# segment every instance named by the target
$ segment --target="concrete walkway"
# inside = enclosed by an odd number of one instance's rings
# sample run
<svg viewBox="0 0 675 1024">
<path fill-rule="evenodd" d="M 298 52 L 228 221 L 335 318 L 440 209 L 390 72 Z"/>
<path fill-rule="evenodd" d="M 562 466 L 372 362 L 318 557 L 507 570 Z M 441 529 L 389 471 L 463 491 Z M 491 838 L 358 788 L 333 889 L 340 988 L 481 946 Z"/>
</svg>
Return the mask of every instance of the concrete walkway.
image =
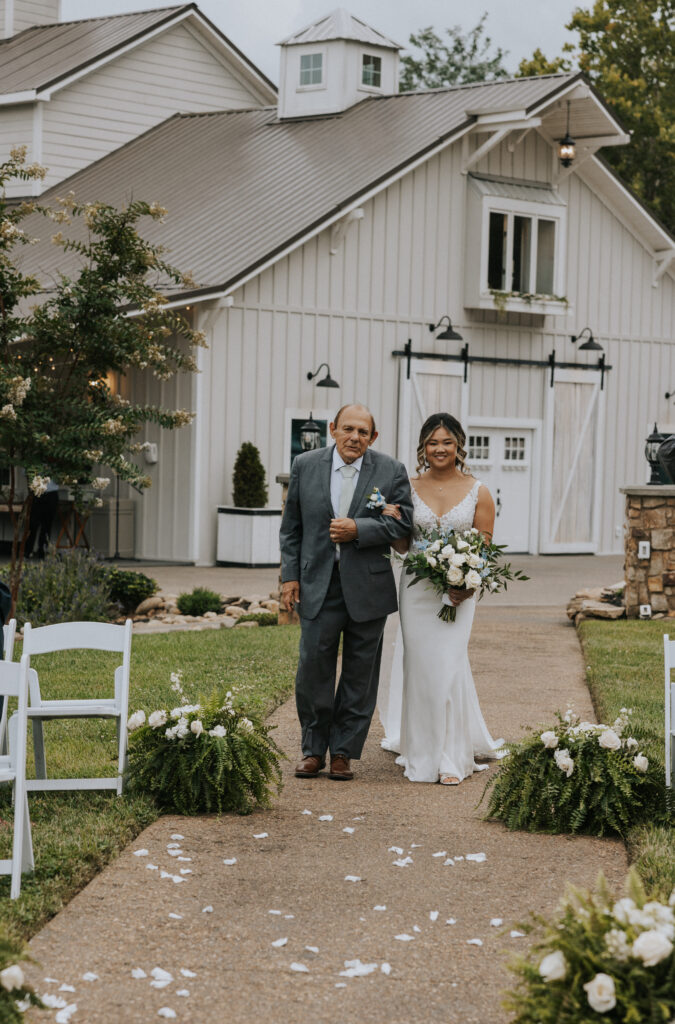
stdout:
<svg viewBox="0 0 675 1024">
<path fill-rule="evenodd" d="M 627 866 L 624 848 L 618 841 L 508 833 L 501 825 L 483 821 L 478 803 L 487 773 L 477 774 L 457 788 L 408 784 L 391 755 L 379 748 L 380 726 L 375 722 L 354 783 L 296 780 L 291 773 L 300 734 L 290 702 L 274 715 L 279 743 L 288 752 L 283 793 L 272 809 L 243 818 L 163 818 L 150 827 L 31 942 L 32 953 L 42 966 L 31 971 L 39 992 L 51 992 L 78 1006 L 69 1020 L 91 1024 L 147 1024 L 165 1008 L 191 1024 L 291 1024 L 362 1024 L 364 1020 L 385 1024 L 483 1024 L 508 1020 L 499 1002 L 509 978 L 504 966 L 510 954 L 525 950 L 528 939 L 515 933 L 531 911 L 552 914 L 567 880 L 590 887 L 602 868 L 614 889 L 620 888 Z M 613 582 L 620 576 L 619 566 L 590 559 L 599 575 L 578 574 L 559 559 L 557 573 L 561 588 L 540 577 L 528 584 L 531 603 L 482 602 L 477 612 L 470 653 L 482 707 L 492 733 L 514 739 L 525 725 L 550 722 L 553 710 L 572 704 L 586 718 L 593 717 L 576 635 L 564 616 L 563 601 L 578 586 Z M 172 978 L 163 989 L 150 985 L 155 967 Z M 167 852 L 171 842 L 180 844 L 182 862 Z M 182 884 L 160 874 L 182 876 Z M 58 991 L 64 982 L 76 991 Z M 99 979 L 83 980 L 89 971 Z"/>
</svg>

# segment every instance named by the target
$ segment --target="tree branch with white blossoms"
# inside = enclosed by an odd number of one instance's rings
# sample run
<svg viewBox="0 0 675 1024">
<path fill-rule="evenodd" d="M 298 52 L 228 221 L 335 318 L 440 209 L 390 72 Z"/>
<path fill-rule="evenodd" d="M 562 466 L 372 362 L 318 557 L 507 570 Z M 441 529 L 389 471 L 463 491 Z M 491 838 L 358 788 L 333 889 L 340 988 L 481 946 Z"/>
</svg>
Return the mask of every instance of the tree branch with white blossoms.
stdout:
<svg viewBox="0 0 675 1024">
<path fill-rule="evenodd" d="M 13 180 L 39 177 L 43 170 L 25 165 L 25 152 L 17 149 L 0 167 L 0 468 L 9 480 L 0 497 L 8 505 L 13 529 L 10 589 L 16 603 L 33 500 L 44 493 L 51 479 L 70 489 L 77 505 L 83 508 L 99 506 L 110 478 L 98 474 L 96 466 L 103 466 L 141 490 L 152 482 L 132 457 L 142 447 L 134 440 L 148 422 L 168 430 L 189 424 L 192 412 L 133 402 L 124 396 L 129 372 L 148 372 L 161 381 L 196 368 L 192 349 L 205 343 L 203 333 L 194 330 L 177 310 L 169 309 L 162 288 L 191 283 L 189 277 L 164 260 L 161 247 L 144 240 L 138 228 L 143 219 L 162 221 L 167 212 L 157 204 L 136 200 L 119 210 L 102 202 L 79 204 L 71 193 L 52 208 L 30 202 L 12 206 L 6 198 L 6 186 Z M 77 257 L 80 268 L 71 278 L 61 273 L 48 289 L 18 268 L 18 252 L 52 220 L 64 228 L 51 237 L 54 244 Z M 19 466 L 26 472 L 26 494 L 20 492 Z M 28 311 L 26 303 L 31 296 L 42 300 Z"/>
</svg>

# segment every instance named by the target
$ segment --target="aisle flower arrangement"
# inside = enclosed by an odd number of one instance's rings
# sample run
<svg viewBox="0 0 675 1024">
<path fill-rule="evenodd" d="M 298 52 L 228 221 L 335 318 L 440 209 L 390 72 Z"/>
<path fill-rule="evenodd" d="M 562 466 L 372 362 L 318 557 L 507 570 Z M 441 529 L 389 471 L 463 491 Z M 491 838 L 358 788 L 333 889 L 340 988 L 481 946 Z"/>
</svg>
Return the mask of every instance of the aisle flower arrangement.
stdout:
<svg viewBox="0 0 675 1024">
<path fill-rule="evenodd" d="M 135 711 L 128 720 L 129 740 L 128 789 L 152 796 L 163 811 L 188 815 L 232 811 L 242 814 L 249 814 L 256 805 L 269 806 L 273 790 L 281 788 L 280 751 L 270 734 L 273 728 L 253 718 L 246 717 L 235 704 L 235 691 L 216 692 L 205 702 L 190 704 L 184 691 L 181 673 L 171 673 L 172 689 L 179 697 L 180 704 L 171 710 L 157 709 L 147 716 L 143 710 Z"/>
<path fill-rule="evenodd" d="M 555 833 L 625 834 L 628 828 L 642 821 L 668 820 L 670 813 L 662 766 L 652 762 L 644 755 L 636 738 L 626 734 L 632 712 L 624 707 L 612 726 L 581 721 L 571 710 L 557 717 L 557 724 L 541 733 L 532 731 L 522 742 L 510 746 L 509 753 L 487 784 L 484 796 L 489 792 L 488 816 L 502 820 L 509 829 Z"/>
<path fill-rule="evenodd" d="M 43 1003 L 32 988 L 27 982 L 20 962 L 31 959 L 22 943 L 12 938 L 2 929 L 0 935 L 0 1024 L 11 1024 L 22 1021 L 24 1012 L 31 1006 L 44 1007 Z"/>
<path fill-rule="evenodd" d="M 624 1024 L 670 1024 L 675 1018 L 675 889 L 668 902 L 648 901 L 636 872 L 630 871 L 627 897 L 613 901 L 602 875 L 594 894 L 571 889 L 563 903 L 560 917 L 552 923 L 536 918 L 542 937 L 525 958 L 520 958 L 510 968 L 520 979 L 517 988 L 507 994 L 505 1005 L 514 1015 L 512 1024 L 589 1024 L 602 1021 Z"/>
<path fill-rule="evenodd" d="M 428 582 L 437 592 L 441 600 L 438 617 L 447 622 L 456 620 L 456 608 L 451 602 L 447 592 L 449 587 L 477 590 L 479 600 L 487 592 L 496 592 L 502 589 L 506 590 L 508 581 L 529 579 L 519 570 L 513 570 L 510 564 L 502 560 L 505 546 L 486 542 L 482 534 L 475 527 L 465 531 L 443 531 L 437 528 L 432 530 L 420 530 L 420 536 L 402 560 L 404 571 L 413 578 L 407 586 L 412 586 L 422 581 Z"/>
</svg>

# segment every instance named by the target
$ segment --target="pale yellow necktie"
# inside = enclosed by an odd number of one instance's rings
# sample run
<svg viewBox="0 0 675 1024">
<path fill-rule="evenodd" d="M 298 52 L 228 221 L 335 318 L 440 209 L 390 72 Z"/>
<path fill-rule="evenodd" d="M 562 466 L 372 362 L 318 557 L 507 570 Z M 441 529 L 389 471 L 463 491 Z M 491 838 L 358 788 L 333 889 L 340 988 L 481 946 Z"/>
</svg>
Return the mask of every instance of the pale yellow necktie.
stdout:
<svg viewBox="0 0 675 1024">
<path fill-rule="evenodd" d="M 339 502 L 338 518 L 347 517 L 355 488 L 355 481 L 357 470 L 353 465 L 344 465 L 338 468 L 342 478 Z"/>
</svg>

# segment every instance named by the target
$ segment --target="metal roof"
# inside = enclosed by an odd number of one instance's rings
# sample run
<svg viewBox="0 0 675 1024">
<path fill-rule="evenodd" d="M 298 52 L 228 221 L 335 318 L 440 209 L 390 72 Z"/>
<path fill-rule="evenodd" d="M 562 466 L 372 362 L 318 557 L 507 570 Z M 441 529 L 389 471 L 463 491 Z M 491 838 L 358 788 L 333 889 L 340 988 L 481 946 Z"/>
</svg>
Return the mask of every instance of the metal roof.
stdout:
<svg viewBox="0 0 675 1024">
<path fill-rule="evenodd" d="M 368 98 L 336 116 L 279 121 L 276 108 L 198 114 L 176 115 L 48 191 L 44 200 L 73 191 L 79 201 L 103 201 L 119 206 L 136 197 L 159 202 L 170 211 L 163 226 L 154 222 L 142 225 L 145 237 L 166 247 L 168 259 L 195 277 L 198 292 L 217 292 L 233 287 L 365 197 L 472 125 L 476 119 L 466 115 L 478 86 Z M 480 85 L 483 99 L 491 97 L 496 109 L 538 107 L 580 76 L 568 74 Z M 77 257 L 49 244 L 46 225 L 32 219 L 26 226 L 31 235 L 46 235 L 45 240 L 25 251 L 26 268 L 47 282 L 60 272 L 73 273 Z M 84 236 L 83 225 L 73 225 L 68 234 Z"/>
<path fill-rule="evenodd" d="M 324 42 L 330 40 L 352 40 L 372 45 L 394 49 L 402 49 L 401 45 L 393 41 L 360 19 L 352 15 L 345 8 L 338 8 L 283 40 L 277 45 L 294 45 L 319 42 Z"/>
<path fill-rule="evenodd" d="M 539 183 L 525 183 L 498 178 L 490 178 L 470 173 L 469 177 L 473 185 L 481 195 L 559 206 L 565 206 L 566 204 L 557 192 L 552 188 Z"/>
</svg>

